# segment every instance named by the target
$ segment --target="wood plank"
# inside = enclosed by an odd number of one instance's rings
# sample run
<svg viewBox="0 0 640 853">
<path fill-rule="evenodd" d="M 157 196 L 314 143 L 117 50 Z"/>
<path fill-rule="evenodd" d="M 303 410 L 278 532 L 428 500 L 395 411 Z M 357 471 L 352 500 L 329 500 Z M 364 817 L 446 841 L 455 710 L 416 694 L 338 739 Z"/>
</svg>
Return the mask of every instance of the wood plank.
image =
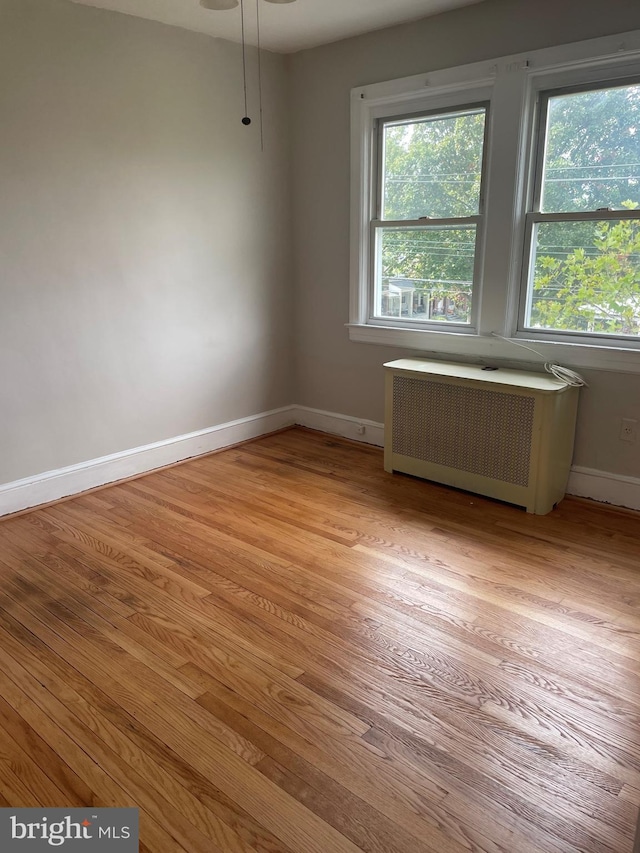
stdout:
<svg viewBox="0 0 640 853">
<path fill-rule="evenodd" d="M 440 853 L 459 853 L 461 845 L 460 838 L 448 837 L 439 825 L 437 803 L 445 798 L 446 792 L 436 786 L 425 776 L 419 780 L 405 766 L 400 773 L 397 768 L 389 767 L 382 771 L 382 762 L 375 762 L 374 756 L 382 757 L 374 750 L 337 748 L 332 744 L 313 744 L 275 718 L 265 714 L 259 709 L 247 703 L 237 694 L 205 675 L 210 690 L 197 699 L 206 708 L 218 708 L 217 698 L 222 695 L 229 704 L 273 737 L 317 767 L 391 820 L 404 827 L 413 836 L 424 841 Z"/>
<path fill-rule="evenodd" d="M 263 757 L 251 744 L 246 742 L 234 732 L 202 712 L 199 706 L 165 680 L 156 676 L 154 672 L 131 658 L 88 625 L 77 619 L 75 614 L 59 603 L 54 603 L 50 609 L 31 598 L 25 608 L 20 605 L 20 594 L 25 587 L 17 587 L 5 579 L 6 597 L 0 590 L 0 598 L 3 602 L 5 612 L 43 640 L 49 648 L 64 656 L 69 655 L 69 662 L 85 671 L 98 671 L 103 682 L 109 683 L 114 696 L 122 703 L 128 700 L 135 710 L 142 701 L 157 707 L 167 723 L 181 729 L 193 730 L 192 737 L 202 742 L 205 755 L 208 744 L 212 746 L 212 758 L 216 753 L 218 746 L 223 744 L 248 763 L 255 763 Z M 12 603 L 7 600 L 11 595 L 15 596 Z"/>
<path fill-rule="evenodd" d="M 91 805 L 93 798 L 93 792 L 69 766 L 4 699 L 0 698 L 0 725 L 5 739 L 11 738 L 34 763 L 45 772 L 55 785 L 60 794 L 55 801 L 38 799 L 39 805 L 81 807 Z"/>
<path fill-rule="evenodd" d="M 5 614 L 0 616 L 5 647 L 16 649 L 18 639 L 35 651 L 30 657 L 30 670 L 64 702 L 72 697 L 70 709 L 122 757 L 126 757 L 161 795 L 171 794 L 171 802 L 203 829 L 208 836 L 224 849 L 243 851 L 247 849 L 263 851 L 282 850 L 282 846 L 276 839 L 253 821 L 251 817 L 230 800 L 206 778 L 181 759 L 114 701 L 113 693 L 107 694 L 51 650 L 42 642 Z M 56 689 L 55 676 L 64 687 Z"/>
<path fill-rule="evenodd" d="M 77 724 L 74 717 L 69 717 L 36 681 L 16 661 L 5 655 L 0 646 L 3 697 L 53 750 L 60 750 L 74 770 L 96 793 L 91 804 L 100 807 L 141 807 L 145 797 L 143 790 L 139 796 L 130 794 L 126 789 L 126 781 L 133 772 L 130 767 L 115 773 L 109 762 L 88 756 L 86 749 L 95 744 L 90 731 L 83 729 L 76 740 L 70 733 L 75 731 Z M 173 834 L 175 830 L 172 822 L 170 832 L 157 823 L 145 809 L 140 809 L 140 837 L 153 849 L 179 852 L 185 848 L 176 843 Z M 19 790 L 7 798 L 11 806 L 35 806 L 42 805 Z M 159 814 L 163 802 L 151 803 L 152 809 Z M 57 715 L 50 717 L 48 712 L 62 710 L 58 725 Z M 16 679 L 8 676 L 7 669 L 11 670 Z M 109 770 L 119 779 L 117 783 L 109 772 Z M 172 814 L 170 807 L 165 814 Z M 47 713 L 43 710 L 42 705 L 46 706 Z"/>
</svg>

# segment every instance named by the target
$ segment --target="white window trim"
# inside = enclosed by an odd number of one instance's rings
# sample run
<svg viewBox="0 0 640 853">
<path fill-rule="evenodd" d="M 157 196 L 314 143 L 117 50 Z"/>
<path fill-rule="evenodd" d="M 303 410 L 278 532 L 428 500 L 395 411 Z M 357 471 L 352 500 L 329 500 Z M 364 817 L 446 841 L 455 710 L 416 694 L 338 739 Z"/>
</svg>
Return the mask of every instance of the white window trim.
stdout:
<svg viewBox="0 0 640 853">
<path fill-rule="evenodd" d="M 514 341 L 530 342 L 547 359 L 573 366 L 636 373 L 640 373 L 640 349 L 636 341 L 578 340 L 559 334 L 517 332 L 524 249 L 524 229 L 533 160 L 533 123 L 537 91 L 578 82 L 602 81 L 623 73 L 640 73 L 640 30 L 627 33 L 545 49 L 352 89 L 351 98 L 351 256 L 349 334 L 352 341 L 391 345 L 439 354 L 518 359 L 518 349 L 512 342 L 492 337 L 494 332 Z M 394 322 L 371 322 L 368 316 L 370 271 L 370 227 L 376 164 L 374 157 L 374 120 L 402 111 L 411 112 L 451 107 L 475 101 L 490 101 L 487 162 L 485 177 L 485 225 L 480 250 L 482 272 L 479 283 L 478 319 L 476 329 L 437 330 Z"/>
</svg>

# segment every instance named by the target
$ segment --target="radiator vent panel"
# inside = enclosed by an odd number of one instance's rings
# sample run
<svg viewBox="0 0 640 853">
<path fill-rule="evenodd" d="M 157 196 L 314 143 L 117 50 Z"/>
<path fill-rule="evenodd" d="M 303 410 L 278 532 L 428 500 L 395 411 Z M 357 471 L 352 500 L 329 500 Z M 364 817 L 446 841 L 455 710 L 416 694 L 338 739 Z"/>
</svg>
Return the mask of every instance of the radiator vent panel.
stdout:
<svg viewBox="0 0 640 853">
<path fill-rule="evenodd" d="M 529 484 L 529 477 L 535 401 L 534 397 L 405 376 L 395 375 L 393 379 L 393 453 L 479 475 L 526 488 Z"/>
</svg>

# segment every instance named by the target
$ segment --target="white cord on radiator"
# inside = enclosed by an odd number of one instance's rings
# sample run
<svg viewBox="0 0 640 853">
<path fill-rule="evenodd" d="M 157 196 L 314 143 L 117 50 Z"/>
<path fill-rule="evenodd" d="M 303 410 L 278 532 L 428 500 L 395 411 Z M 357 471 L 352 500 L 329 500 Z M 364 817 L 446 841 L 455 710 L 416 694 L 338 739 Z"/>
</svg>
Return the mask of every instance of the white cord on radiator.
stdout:
<svg viewBox="0 0 640 853">
<path fill-rule="evenodd" d="M 577 373 L 566 367 L 549 362 L 545 362 L 544 367 L 546 371 L 569 386 L 576 387 L 588 386 L 588 383 Z M 491 332 L 492 336 L 499 338 L 519 347 L 526 349 L 544 359 L 544 355 L 535 349 L 510 338 L 507 338 L 495 332 Z"/>
</svg>

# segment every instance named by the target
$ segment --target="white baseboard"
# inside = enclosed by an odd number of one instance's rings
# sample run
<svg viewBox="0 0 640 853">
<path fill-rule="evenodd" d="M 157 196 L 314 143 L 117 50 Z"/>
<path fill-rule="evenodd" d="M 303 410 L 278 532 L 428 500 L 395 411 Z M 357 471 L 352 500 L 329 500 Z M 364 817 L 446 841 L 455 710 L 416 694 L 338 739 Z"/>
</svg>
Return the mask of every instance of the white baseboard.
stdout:
<svg viewBox="0 0 640 853">
<path fill-rule="evenodd" d="M 295 420 L 296 424 L 327 433 L 378 446 L 384 446 L 384 424 L 376 422 L 302 406 L 297 406 L 295 410 Z"/>
<path fill-rule="evenodd" d="M 384 445 L 384 424 L 302 406 L 292 405 L 151 444 L 48 472 L 0 486 L 0 517 L 146 472 L 193 457 L 208 453 L 296 424 L 327 433 L 378 446 Z M 618 506 L 640 510 L 640 479 L 576 466 L 571 471 L 567 492 L 571 494 Z"/>
<path fill-rule="evenodd" d="M 290 406 L 274 410 L 140 447 L 113 454 L 6 484 L 0 486 L 0 516 L 9 514 L 147 472 L 182 460 L 214 451 L 295 424 L 296 407 Z"/>
<path fill-rule="evenodd" d="M 640 479 L 578 466 L 574 466 L 570 474 L 567 493 L 622 507 L 640 510 Z"/>
<path fill-rule="evenodd" d="M 570 474 L 567 490 L 568 494 L 589 498 L 593 500 L 622 507 L 640 510 L 640 479 L 582 467 L 574 466 Z M 384 446 L 384 424 L 306 407 L 297 407 L 295 413 L 296 423 L 317 430 L 380 446 Z M 357 433 L 360 426 L 366 427 L 363 435 Z"/>
</svg>

